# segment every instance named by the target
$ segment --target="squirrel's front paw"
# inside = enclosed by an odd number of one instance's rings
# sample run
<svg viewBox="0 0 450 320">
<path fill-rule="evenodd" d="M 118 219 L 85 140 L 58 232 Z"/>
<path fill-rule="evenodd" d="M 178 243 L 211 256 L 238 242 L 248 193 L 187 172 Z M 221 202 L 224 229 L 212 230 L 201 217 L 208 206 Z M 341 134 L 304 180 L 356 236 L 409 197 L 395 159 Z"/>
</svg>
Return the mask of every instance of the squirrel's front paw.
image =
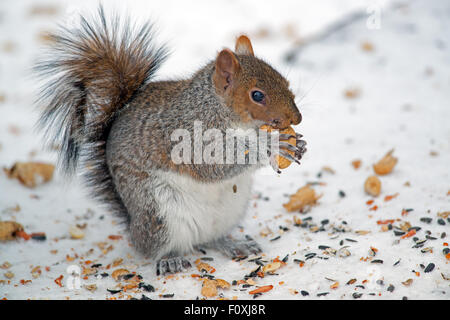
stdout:
<svg viewBox="0 0 450 320">
<path fill-rule="evenodd" d="M 307 144 L 306 141 L 301 139 L 303 136 L 302 134 L 296 133 L 296 145 L 297 149 L 295 152 L 295 157 L 296 159 L 301 160 L 302 157 L 307 150 L 306 145 Z"/>
<path fill-rule="evenodd" d="M 176 257 L 171 257 L 163 258 L 157 262 L 156 270 L 156 274 L 159 275 L 171 274 L 180 272 L 190 268 L 192 266 L 188 259 L 178 256 Z"/>
<path fill-rule="evenodd" d="M 276 172 L 281 173 L 280 169 L 286 168 L 292 162 L 299 164 L 302 157 L 307 150 L 306 147 L 306 141 L 301 139 L 304 136 L 296 132 L 295 136 L 291 134 L 279 134 L 279 149 L 277 154 L 270 154 L 269 151 L 270 159 L 270 163 L 272 167 Z M 280 160 L 278 154 L 285 159 Z"/>
<path fill-rule="evenodd" d="M 306 141 L 301 139 L 303 135 L 297 132 L 295 136 L 288 134 L 280 134 L 279 142 L 279 146 L 280 150 L 279 152 L 281 156 L 287 159 L 292 162 L 296 162 L 296 163 L 300 164 L 299 159 L 300 161 L 303 155 L 307 150 L 306 147 Z M 295 146 L 290 143 L 284 142 L 293 138 L 295 138 Z M 289 153 L 281 149 L 285 149 L 290 151 L 293 153 Z"/>
</svg>

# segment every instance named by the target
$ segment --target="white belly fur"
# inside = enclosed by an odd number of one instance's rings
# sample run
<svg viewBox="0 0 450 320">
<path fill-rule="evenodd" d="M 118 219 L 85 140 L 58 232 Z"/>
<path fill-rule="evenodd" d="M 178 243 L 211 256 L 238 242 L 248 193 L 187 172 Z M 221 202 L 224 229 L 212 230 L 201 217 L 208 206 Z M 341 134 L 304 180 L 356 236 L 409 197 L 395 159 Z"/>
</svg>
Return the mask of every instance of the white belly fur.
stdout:
<svg viewBox="0 0 450 320">
<path fill-rule="evenodd" d="M 160 181 L 155 182 L 155 199 L 160 206 L 159 214 L 167 222 L 169 245 L 161 254 L 166 254 L 170 252 L 184 253 L 192 250 L 192 246 L 212 241 L 228 234 L 233 227 L 242 219 L 246 211 L 251 194 L 252 179 L 253 169 L 245 173 L 230 179 L 216 183 L 201 183 L 188 176 L 182 175 L 176 173 L 159 171 L 156 175 Z M 236 184 L 236 194 L 232 189 Z"/>
</svg>

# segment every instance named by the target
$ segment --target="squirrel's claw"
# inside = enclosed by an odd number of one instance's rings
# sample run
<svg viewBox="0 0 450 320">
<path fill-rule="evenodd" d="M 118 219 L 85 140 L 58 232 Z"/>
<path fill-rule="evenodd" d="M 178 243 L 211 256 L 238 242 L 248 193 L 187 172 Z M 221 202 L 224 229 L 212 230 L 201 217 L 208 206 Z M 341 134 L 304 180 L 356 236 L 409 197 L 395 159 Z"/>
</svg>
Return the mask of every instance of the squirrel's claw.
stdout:
<svg viewBox="0 0 450 320">
<path fill-rule="evenodd" d="M 279 148 L 281 148 L 286 149 L 290 151 L 295 152 L 299 151 L 298 147 L 297 147 L 285 142 L 279 142 Z"/>
<path fill-rule="evenodd" d="M 297 140 L 297 137 L 293 135 L 289 134 L 279 134 L 279 140 L 288 140 L 292 138 L 296 138 Z"/>
<path fill-rule="evenodd" d="M 282 157 L 287 159 L 288 160 L 292 162 L 297 162 L 295 163 L 300 164 L 300 161 L 299 160 L 295 158 L 290 154 L 287 151 L 281 150 L 280 149 L 279 153 Z"/>
<path fill-rule="evenodd" d="M 306 141 L 302 140 L 297 140 L 296 145 L 297 147 L 297 151 L 295 151 L 295 157 L 299 160 L 301 160 L 302 157 L 307 150 L 307 148 L 305 146 L 307 145 Z"/>
</svg>

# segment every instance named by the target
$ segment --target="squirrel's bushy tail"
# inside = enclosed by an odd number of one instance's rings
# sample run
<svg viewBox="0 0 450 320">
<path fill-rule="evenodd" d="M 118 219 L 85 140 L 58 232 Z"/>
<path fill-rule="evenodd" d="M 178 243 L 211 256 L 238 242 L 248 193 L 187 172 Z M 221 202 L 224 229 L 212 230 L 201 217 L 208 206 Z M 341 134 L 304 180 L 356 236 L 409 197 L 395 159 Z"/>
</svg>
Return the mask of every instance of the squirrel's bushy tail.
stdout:
<svg viewBox="0 0 450 320">
<path fill-rule="evenodd" d="M 46 81 L 37 102 L 45 107 L 39 120 L 39 127 L 45 129 L 46 136 L 50 143 L 60 147 L 59 164 L 66 173 L 74 172 L 81 154 L 86 168 L 86 177 L 90 185 L 96 188 L 96 194 L 108 201 L 114 200 L 114 195 L 107 196 L 109 191 L 114 190 L 106 162 L 105 150 L 106 142 L 112 122 L 119 110 L 132 100 L 141 87 L 149 81 L 166 56 L 166 51 L 163 47 L 155 48 L 152 42 L 153 35 L 151 25 L 145 24 L 138 28 L 131 25 L 128 19 L 122 21 L 117 17 L 106 19 L 104 9 L 100 5 L 97 16 L 90 19 L 81 17 L 80 27 L 73 29 L 63 27 L 56 33 L 51 35 L 50 47 L 44 58 L 35 67 L 38 76 Z"/>
</svg>

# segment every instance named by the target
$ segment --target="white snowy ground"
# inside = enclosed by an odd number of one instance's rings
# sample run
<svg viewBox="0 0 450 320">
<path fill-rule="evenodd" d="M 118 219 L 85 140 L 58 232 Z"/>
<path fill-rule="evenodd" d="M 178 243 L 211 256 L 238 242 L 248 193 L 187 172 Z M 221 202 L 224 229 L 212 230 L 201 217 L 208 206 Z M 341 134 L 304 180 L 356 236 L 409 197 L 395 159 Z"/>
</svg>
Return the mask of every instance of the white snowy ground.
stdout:
<svg viewBox="0 0 450 320">
<path fill-rule="evenodd" d="M 168 42 L 174 54 L 161 71 L 161 77 L 188 75 L 224 46 L 232 47 L 234 37 L 243 31 L 252 36 L 256 53 L 287 75 L 298 98 L 304 121 L 296 128 L 308 142 L 308 151 L 301 166 L 292 165 L 279 176 L 269 169 L 260 170 L 255 178 L 255 195 L 241 228 L 234 231 L 235 236 L 249 234 L 261 244 L 264 251 L 263 261 L 289 256 L 286 264 L 273 275 L 253 278 L 253 286 L 232 285 L 230 289 L 218 290 L 224 298 L 252 299 L 249 291 L 261 285 L 274 285 L 273 289 L 256 299 L 450 299 L 450 265 L 443 252 L 450 235 L 450 221 L 444 219 L 445 225 L 437 224 L 438 212 L 450 211 L 450 57 L 449 53 L 450 7 L 447 1 L 416 1 L 392 11 L 387 3 L 381 7 L 380 29 L 368 30 L 365 18 L 322 42 L 306 47 L 293 65 L 282 60 L 298 38 L 313 34 L 344 14 L 359 9 L 365 10 L 373 1 L 287 1 L 269 6 L 258 1 L 192 2 L 170 1 L 132 1 L 122 5 L 134 16 L 154 18 L 160 31 L 160 40 Z M 51 182 L 29 190 L 0 171 L 0 220 L 15 220 L 23 224 L 27 232 L 46 232 L 47 241 L 19 240 L 0 243 L 0 265 L 9 261 L 10 269 L 0 269 L 0 299 L 70 299 L 141 298 L 142 294 L 153 299 L 194 299 L 201 296 L 201 281 L 190 276 L 199 273 L 195 268 L 170 278 L 156 277 L 154 262 L 137 255 L 126 239 L 126 233 L 106 211 L 90 200 L 77 181 L 66 182 L 58 173 Z M 40 136 L 32 130 L 37 114 L 32 105 L 36 85 L 29 76 L 29 71 L 42 43 L 39 33 L 50 28 L 63 18 L 68 24 L 78 9 L 95 8 L 95 4 L 87 1 L 10 1 L 0 3 L 0 167 L 9 167 L 16 161 L 36 160 L 54 162 L 55 154 L 43 151 Z M 132 290 L 111 295 L 106 289 L 114 289 L 117 284 L 110 276 L 98 280 L 94 274 L 81 281 L 81 289 L 70 289 L 71 276 L 67 269 L 74 270 L 102 263 L 98 270 L 99 275 L 122 267 L 142 276 L 145 283 L 153 286 L 157 291 Z M 213 258 L 214 276 L 229 281 L 240 280 L 259 266 L 253 262 L 228 260 L 212 250 L 205 255 L 198 252 L 188 256 L 192 261 L 205 256 Z M 391 174 L 381 177 L 382 192 L 370 207 L 365 203 L 372 198 L 364 193 L 363 182 L 373 171 L 371 166 L 393 147 L 399 162 Z M 287 213 L 282 206 L 291 194 L 308 182 L 324 182 L 313 187 L 322 197 L 314 208 L 306 214 Z M 412 248 L 416 243 L 412 237 L 402 239 L 391 231 L 382 232 L 377 220 L 396 219 L 395 228 L 406 222 L 421 228 L 416 235 L 418 242 L 429 237 L 421 248 Z M 329 221 L 320 232 L 292 225 L 294 216 L 318 225 L 325 219 Z M 339 249 L 346 246 L 351 255 L 344 258 L 325 254 L 319 245 Z M 70 239 L 69 227 L 86 224 L 85 237 L 79 240 Z M 349 100 L 343 93 L 350 88 L 357 88 L 361 94 Z M 108 253 L 100 252 L 99 241 L 114 246 Z M 361 159 L 362 165 L 357 171 L 350 165 L 353 159 Z M 40 265 L 42 274 L 34 279 L 30 270 Z M 106 269 L 117 258 L 124 259 L 121 265 Z M 91 293 L 84 284 L 97 284 L 97 289 Z M 371 43 L 373 50 L 362 50 L 362 43 Z M 383 197 L 397 193 L 397 197 L 386 203 Z M 110 240 L 108 235 L 124 235 L 122 240 Z M 423 271 L 431 262 L 436 266 L 430 273 Z M 370 246 L 378 250 L 375 257 L 369 255 Z M 53 281 L 62 275 L 62 288 Z M 424 217 L 433 218 L 430 224 L 419 221 Z M 332 167 L 334 174 L 322 170 L 324 166 Z M 402 209 L 415 209 L 402 217 Z M 57 12 L 37 9 L 56 7 Z M 401 283 L 412 278 L 409 287 Z M 8 272 L 14 273 L 10 280 L 4 274 Z M 374 205 L 379 206 L 377 211 L 368 210 Z M 365 236 L 355 231 L 369 231 Z M 357 279 L 353 284 L 345 284 L 351 279 Z M 306 262 L 300 268 L 298 260 Z M 23 285 L 20 280 L 32 280 Z"/>
</svg>

